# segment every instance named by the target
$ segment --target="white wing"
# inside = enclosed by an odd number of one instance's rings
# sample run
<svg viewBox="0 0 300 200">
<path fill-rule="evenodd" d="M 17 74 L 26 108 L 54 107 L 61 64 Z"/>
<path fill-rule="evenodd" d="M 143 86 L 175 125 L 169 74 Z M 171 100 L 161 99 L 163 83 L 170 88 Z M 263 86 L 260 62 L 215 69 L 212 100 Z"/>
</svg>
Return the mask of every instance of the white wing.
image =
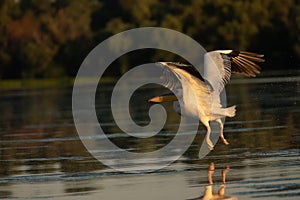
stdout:
<svg viewBox="0 0 300 200">
<path fill-rule="evenodd" d="M 260 71 L 260 67 L 254 62 L 264 62 L 263 55 L 254 53 L 248 52 L 229 50 L 215 50 L 217 51 L 212 51 L 205 54 L 204 59 L 204 78 L 210 83 L 214 90 L 216 92 L 220 93 L 224 87 L 229 81 L 232 73 L 239 73 L 245 75 L 249 77 L 255 77 Z"/>
<path fill-rule="evenodd" d="M 162 65 L 169 68 L 178 78 L 181 84 L 182 90 L 182 99 L 177 99 L 183 102 L 184 106 L 184 115 L 192 116 L 198 118 L 200 113 L 204 115 L 208 115 L 211 111 L 211 87 L 205 83 L 205 81 L 198 71 L 191 65 L 187 65 L 178 63 L 166 62 L 161 62 Z"/>
<path fill-rule="evenodd" d="M 179 82 L 180 77 L 169 68 L 168 68 L 163 65 L 159 63 L 162 68 L 163 66 L 163 76 L 159 78 L 161 78 L 163 82 L 163 84 L 161 84 L 172 91 L 176 91 L 174 92 L 177 97 L 182 97 L 182 87 L 180 81 Z"/>
</svg>

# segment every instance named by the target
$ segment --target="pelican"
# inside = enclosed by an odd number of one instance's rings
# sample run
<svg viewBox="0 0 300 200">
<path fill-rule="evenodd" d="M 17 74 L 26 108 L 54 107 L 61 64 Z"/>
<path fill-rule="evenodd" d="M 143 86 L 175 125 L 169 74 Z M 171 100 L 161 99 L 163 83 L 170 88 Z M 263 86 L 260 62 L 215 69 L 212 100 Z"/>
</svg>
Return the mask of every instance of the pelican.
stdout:
<svg viewBox="0 0 300 200">
<path fill-rule="evenodd" d="M 227 117 L 234 117 L 236 112 L 236 105 L 224 109 L 221 104 L 220 95 L 225 86 L 230 81 L 231 73 L 238 73 L 250 77 L 254 77 L 261 72 L 261 68 L 256 64 L 264 61 L 264 55 L 250 52 L 231 50 L 215 50 L 204 54 L 204 75 L 203 77 L 194 66 L 186 64 L 170 62 L 158 62 L 157 64 L 163 67 L 177 77 L 180 83 L 181 87 L 174 89 L 172 94 L 167 94 L 153 97 L 147 101 L 152 102 L 157 102 L 174 101 L 173 106 L 175 111 L 183 116 L 192 117 L 200 120 L 202 124 L 206 127 L 207 132 L 205 138 L 207 144 L 209 149 L 213 150 L 214 146 L 210 138 L 211 129 L 210 125 L 210 121 L 216 121 L 220 127 L 220 138 L 225 145 L 230 144 L 225 138 L 223 134 L 224 125 L 221 119 Z"/>
</svg>

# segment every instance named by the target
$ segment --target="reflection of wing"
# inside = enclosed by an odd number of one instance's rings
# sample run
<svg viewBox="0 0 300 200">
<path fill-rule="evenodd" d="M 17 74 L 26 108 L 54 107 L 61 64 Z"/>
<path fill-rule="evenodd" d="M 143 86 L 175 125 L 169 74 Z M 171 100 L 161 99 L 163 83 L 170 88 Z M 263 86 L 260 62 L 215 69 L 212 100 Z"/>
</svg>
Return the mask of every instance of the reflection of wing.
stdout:
<svg viewBox="0 0 300 200">
<path fill-rule="evenodd" d="M 219 50 L 206 53 L 204 59 L 204 76 L 206 80 L 210 82 L 215 91 L 220 92 L 229 81 L 232 73 L 239 73 L 249 77 L 255 77 L 260 71 L 260 67 L 254 62 L 264 62 L 263 55 L 254 53 L 240 51 L 228 50 Z"/>
</svg>

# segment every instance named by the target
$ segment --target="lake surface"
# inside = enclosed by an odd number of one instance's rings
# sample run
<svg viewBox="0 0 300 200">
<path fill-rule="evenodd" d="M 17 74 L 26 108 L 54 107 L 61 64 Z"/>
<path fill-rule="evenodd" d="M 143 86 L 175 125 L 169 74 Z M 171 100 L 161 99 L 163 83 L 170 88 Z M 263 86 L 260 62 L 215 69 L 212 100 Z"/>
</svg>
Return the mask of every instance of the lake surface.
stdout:
<svg viewBox="0 0 300 200">
<path fill-rule="evenodd" d="M 263 74 L 259 77 L 254 79 L 234 79 L 226 89 L 228 105 L 237 105 L 237 117 L 226 119 L 224 134 L 230 143 L 227 147 L 219 141 L 214 150 L 202 159 L 198 159 L 198 153 L 205 135 L 205 128 L 199 124 L 199 132 L 190 148 L 175 162 L 160 170 L 148 173 L 142 171 L 138 173 L 116 171 L 104 165 L 93 157 L 85 148 L 79 138 L 74 125 L 72 113 L 72 88 L 25 89 L 19 90 L 2 90 L 0 96 L 0 198 L 15 199 L 102 199 L 109 200 L 120 199 L 169 200 L 200 199 L 208 185 L 207 177 L 209 163 L 214 162 L 215 166 L 213 190 L 217 192 L 222 184 L 221 170 L 229 165 L 230 169 L 227 175 L 225 195 L 242 199 L 300 199 L 300 71 L 287 72 L 280 72 Z M 135 152 L 148 152 L 161 148 L 171 141 L 177 130 L 180 118 L 173 110 L 171 103 L 165 103 L 168 115 L 166 126 L 163 132 L 154 137 L 143 139 L 136 139 L 121 132 L 114 122 L 110 109 L 109 102 L 112 85 L 107 84 L 97 93 L 96 106 L 102 128 L 113 142 L 120 147 Z M 151 105 L 146 99 L 159 93 L 159 89 L 146 87 L 138 91 L 132 98 L 132 116 L 137 123 L 144 124 L 149 121 L 148 110 Z"/>
</svg>

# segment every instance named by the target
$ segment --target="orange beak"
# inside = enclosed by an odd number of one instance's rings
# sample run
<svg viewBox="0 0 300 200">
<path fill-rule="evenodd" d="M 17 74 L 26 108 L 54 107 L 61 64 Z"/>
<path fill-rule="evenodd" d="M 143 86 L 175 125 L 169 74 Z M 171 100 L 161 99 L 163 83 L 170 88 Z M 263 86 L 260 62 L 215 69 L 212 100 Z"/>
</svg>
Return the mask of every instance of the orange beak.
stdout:
<svg viewBox="0 0 300 200">
<path fill-rule="evenodd" d="M 148 100 L 148 102 L 160 103 L 163 102 L 171 102 L 176 101 L 178 100 L 176 96 L 172 93 L 167 93 L 169 94 L 165 94 L 158 96 L 156 96 Z"/>
</svg>

